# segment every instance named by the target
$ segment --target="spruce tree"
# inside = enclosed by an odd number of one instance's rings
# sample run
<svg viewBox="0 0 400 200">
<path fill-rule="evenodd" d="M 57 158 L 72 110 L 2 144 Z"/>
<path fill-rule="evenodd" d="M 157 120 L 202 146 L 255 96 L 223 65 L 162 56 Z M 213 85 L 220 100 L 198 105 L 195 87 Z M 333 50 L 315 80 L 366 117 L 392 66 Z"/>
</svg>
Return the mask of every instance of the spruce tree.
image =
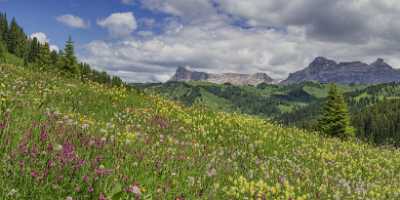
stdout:
<svg viewBox="0 0 400 200">
<path fill-rule="evenodd" d="M 27 58 L 27 62 L 32 63 L 36 63 L 38 60 L 41 46 L 37 38 L 35 36 L 30 42 L 30 46 Z"/>
<path fill-rule="evenodd" d="M 328 96 L 324 108 L 323 106 L 322 114 L 318 122 L 318 127 L 321 132 L 329 135 L 344 138 L 350 137 L 354 136 L 354 128 L 351 126 L 349 113 L 347 105 L 344 100 L 343 96 L 338 90 L 335 84 L 331 84 L 329 94 Z"/>
<path fill-rule="evenodd" d="M 13 54 L 17 56 L 22 58 L 24 57 L 27 50 L 26 46 L 27 42 L 27 38 L 23 30 L 17 23 L 15 18 L 13 18 L 10 25 L 9 30 L 7 34 L 7 41 L 8 51 Z"/>
<path fill-rule="evenodd" d="M 69 36 L 65 46 L 63 56 L 61 62 L 61 63 L 63 70 L 64 70 L 73 74 L 74 74 L 78 75 L 79 73 L 77 61 L 77 59 L 75 55 L 74 44 L 71 37 Z"/>
<path fill-rule="evenodd" d="M 7 17 L 5 13 L 0 13 L 0 42 L 1 42 L 5 45 L 7 40 L 8 28 L 8 22 Z"/>
<path fill-rule="evenodd" d="M 40 67 L 47 68 L 50 66 L 51 62 L 51 57 L 49 45 L 47 42 L 45 44 L 40 46 L 38 58 L 38 63 Z"/>
</svg>

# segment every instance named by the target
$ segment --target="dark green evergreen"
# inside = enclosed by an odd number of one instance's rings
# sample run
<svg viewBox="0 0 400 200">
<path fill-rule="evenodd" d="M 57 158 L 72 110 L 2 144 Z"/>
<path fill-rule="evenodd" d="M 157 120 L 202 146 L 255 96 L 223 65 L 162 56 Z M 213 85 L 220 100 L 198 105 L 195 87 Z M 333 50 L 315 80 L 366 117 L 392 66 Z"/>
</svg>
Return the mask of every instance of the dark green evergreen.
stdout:
<svg viewBox="0 0 400 200">
<path fill-rule="evenodd" d="M 26 61 L 30 63 L 36 63 L 38 61 L 39 57 L 40 50 L 41 46 L 37 38 L 35 36 L 30 42 L 30 46 L 29 50 L 27 58 L 26 56 Z"/>
<path fill-rule="evenodd" d="M 7 34 L 7 41 L 8 51 L 13 54 L 19 57 L 24 58 L 26 55 L 28 49 L 27 46 L 27 37 L 23 30 L 18 24 L 15 18 L 13 18 L 10 25 L 9 30 Z"/>
<path fill-rule="evenodd" d="M 60 67 L 65 71 L 70 73 L 73 74 L 78 75 L 79 73 L 78 65 L 76 55 L 75 57 L 74 43 L 70 35 L 68 39 L 66 42 L 62 58 L 60 63 L 61 65 Z"/>
<path fill-rule="evenodd" d="M 332 136 L 344 138 L 350 137 L 354 136 L 354 129 L 351 125 L 349 112 L 345 101 L 343 95 L 339 91 L 336 85 L 332 84 L 327 98 L 320 118 L 318 121 L 318 128 L 321 132 Z"/>
<path fill-rule="evenodd" d="M 353 120 L 354 125 L 357 127 L 357 136 L 360 138 L 375 144 L 386 145 L 388 144 L 397 146 L 398 148 L 400 145 L 400 99 L 388 99 L 371 106 L 369 106 L 363 109 L 359 112 L 354 115 Z"/>
<path fill-rule="evenodd" d="M 45 68 L 49 68 L 51 64 L 52 63 L 51 58 L 50 48 L 48 43 L 43 44 L 45 45 L 40 45 L 38 58 L 37 63 L 40 67 Z"/>
<path fill-rule="evenodd" d="M 7 17 L 5 13 L 0 13 L 0 42 L 4 44 L 5 46 L 7 41 L 8 27 L 8 22 Z"/>
</svg>

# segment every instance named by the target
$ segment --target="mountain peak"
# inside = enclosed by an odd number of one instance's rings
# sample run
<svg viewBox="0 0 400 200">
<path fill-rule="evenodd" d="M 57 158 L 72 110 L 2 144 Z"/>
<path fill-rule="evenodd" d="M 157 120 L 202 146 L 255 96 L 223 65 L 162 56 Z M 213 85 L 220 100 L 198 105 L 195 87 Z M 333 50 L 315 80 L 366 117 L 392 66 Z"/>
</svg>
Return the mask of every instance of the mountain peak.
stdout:
<svg viewBox="0 0 400 200">
<path fill-rule="evenodd" d="M 303 82 L 310 81 L 315 81 L 323 83 L 337 83 L 348 84 L 352 83 L 367 84 L 383 83 L 394 82 L 400 82 L 400 72 L 395 70 L 389 65 L 381 58 L 379 58 L 374 62 L 368 65 L 368 64 L 359 61 L 353 62 L 342 62 L 338 63 L 335 61 L 327 59 L 323 57 L 317 57 L 308 67 L 300 71 L 291 74 L 285 81 L 281 82 L 285 84 L 290 84 Z"/>
<path fill-rule="evenodd" d="M 187 72 L 191 71 L 189 70 L 185 67 L 183 66 L 181 66 L 177 68 L 176 70 L 177 74 L 179 72 Z"/>
<path fill-rule="evenodd" d="M 272 83 L 275 81 L 265 73 L 245 74 L 232 73 L 218 74 L 211 74 L 203 72 L 191 71 L 184 67 L 178 67 L 174 76 L 169 81 L 178 81 L 182 82 L 189 81 L 205 81 L 220 84 L 226 83 L 230 83 L 234 85 L 257 85 L 261 83 Z"/>
<path fill-rule="evenodd" d="M 321 57 L 317 57 L 310 63 L 310 67 L 320 66 L 335 65 L 336 65 L 336 62 L 333 60 L 328 59 L 324 57 L 323 57 L 319 56 Z"/>
<path fill-rule="evenodd" d="M 371 66 L 377 67 L 380 68 L 392 69 L 392 67 L 383 60 L 385 59 L 380 58 L 379 57 L 376 61 L 371 64 Z"/>
</svg>

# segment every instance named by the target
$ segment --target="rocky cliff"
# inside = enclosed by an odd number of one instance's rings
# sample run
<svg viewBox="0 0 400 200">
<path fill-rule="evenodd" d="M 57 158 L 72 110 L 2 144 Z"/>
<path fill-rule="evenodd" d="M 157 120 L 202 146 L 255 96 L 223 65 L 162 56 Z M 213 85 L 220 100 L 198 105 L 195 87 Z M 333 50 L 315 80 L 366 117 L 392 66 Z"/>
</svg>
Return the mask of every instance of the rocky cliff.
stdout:
<svg viewBox="0 0 400 200">
<path fill-rule="evenodd" d="M 169 81 L 205 81 L 219 84 L 230 83 L 234 85 L 257 85 L 261 83 L 272 83 L 275 81 L 265 73 L 247 74 L 228 73 L 220 74 L 215 74 L 207 73 L 203 72 L 191 71 L 183 67 L 179 67 L 176 71 L 175 75 Z"/>
<path fill-rule="evenodd" d="M 280 83 L 287 84 L 291 84 L 303 82 L 308 81 L 315 81 L 323 83 L 337 83 L 348 84 L 352 83 L 367 84 L 385 83 L 392 82 L 400 82 L 400 71 L 396 70 L 386 63 L 385 63 L 383 59 L 378 59 L 374 62 L 370 64 L 359 62 L 343 62 L 337 63 L 336 61 L 327 59 L 323 57 L 317 57 L 308 67 L 300 71 L 290 74 L 288 78 Z"/>
</svg>

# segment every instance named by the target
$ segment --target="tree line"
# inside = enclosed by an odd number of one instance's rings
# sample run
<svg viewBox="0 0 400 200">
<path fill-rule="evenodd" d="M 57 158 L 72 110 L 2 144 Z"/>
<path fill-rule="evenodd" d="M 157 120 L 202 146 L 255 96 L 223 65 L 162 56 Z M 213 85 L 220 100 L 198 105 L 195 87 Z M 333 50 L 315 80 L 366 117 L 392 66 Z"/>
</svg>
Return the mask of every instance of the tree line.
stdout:
<svg viewBox="0 0 400 200">
<path fill-rule="evenodd" d="M 75 54 L 74 43 L 70 36 L 66 42 L 64 49 L 60 51 L 55 50 L 51 50 L 49 44 L 46 42 L 42 43 L 35 37 L 29 38 L 22 28 L 17 22 L 15 18 L 12 18 L 11 22 L 9 22 L 6 13 L 0 13 L 0 62 L 7 62 L 7 55 L 11 54 L 23 60 L 25 66 L 41 70 L 51 70 L 58 71 L 65 75 L 81 79 L 83 81 L 90 81 L 117 86 L 125 85 L 123 81 L 118 77 L 110 75 L 103 71 L 101 72 L 94 69 L 87 63 L 79 62 Z"/>
</svg>

